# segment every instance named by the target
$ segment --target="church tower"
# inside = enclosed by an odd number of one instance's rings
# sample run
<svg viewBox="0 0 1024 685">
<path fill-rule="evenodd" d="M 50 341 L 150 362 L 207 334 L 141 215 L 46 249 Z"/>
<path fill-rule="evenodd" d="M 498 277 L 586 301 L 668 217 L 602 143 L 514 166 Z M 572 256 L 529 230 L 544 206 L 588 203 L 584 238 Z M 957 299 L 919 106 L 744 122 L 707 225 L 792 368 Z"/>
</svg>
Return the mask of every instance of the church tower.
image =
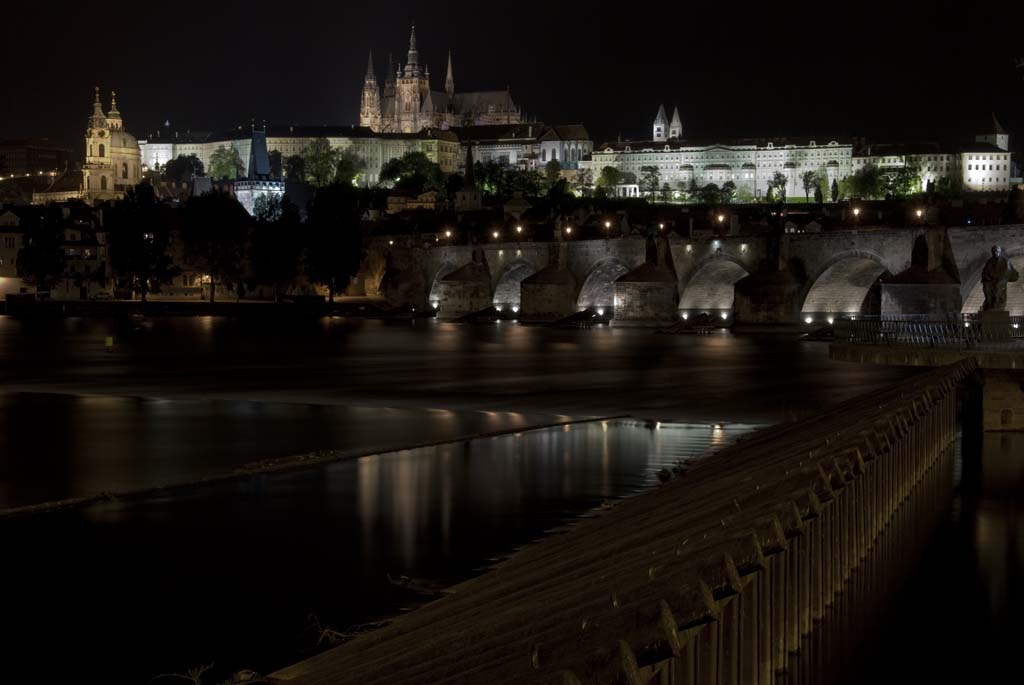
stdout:
<svg viewBox="0 0 1024 685">
<path fill-rule="evenodd" d="M 399 72 L 396 85 L 396 117 L 398 121 L 398 131 L 406 133 L 411 133 L 419 130 L 418 122 L 424 88 L 424 78 L 419 66 L 416 44 L 415 25 L 413 25 L 411 33 L 406 65 Z"/>
<path fill-rule="evenodd" d="M 665 111 L 664 106 L 660 104 L 653 126 L 653 141 L 662 141 L 666 140 L 667 134 L 668 122 Z"/>
<path fill-rule="evenodd" d="M 116 95 L 111 93 L 111 109 L 104 115 L 97 86 L 95 93 L 92 113 L 88 120 L 85 142 L 86 148 L 86 159 L 82 169 L 82 196 L 86 203 L 123 197 L 125 191 L 141 181 L 141 153 L 137 140 L 125 130 L 121 115 L 117 108 Z"/>
<path fill-rule="evenodd" d="M 381 113 L 380 92 L 377 84 L 371 51 L 369 57 L 367 71 L 365 78 L 361 101 L 360 116 L 360 126 L 367 127 L 376 132 L 381 130 Z"/>
<path fill-rule="evenodd" d="M 112 190 L 114 180 L 110 161 L 111 147 L 111 126 L 102 108 L 98 85 L 95 90 L 92 116 L 89 117 L 86 134 L 86 159 L 83 168 L 83 189 L 88 200 L 100 192 Z M 116 115 L 119 125 L 120 116 L 114 103 L 111 113 Z"/>
<path fill-rule="evenodd" d="M 682 125 L 678 107 L 674 107 L 674 112 L 669 127 L 668 138 L 677 140 L 682 138 Z"/>
</svg>

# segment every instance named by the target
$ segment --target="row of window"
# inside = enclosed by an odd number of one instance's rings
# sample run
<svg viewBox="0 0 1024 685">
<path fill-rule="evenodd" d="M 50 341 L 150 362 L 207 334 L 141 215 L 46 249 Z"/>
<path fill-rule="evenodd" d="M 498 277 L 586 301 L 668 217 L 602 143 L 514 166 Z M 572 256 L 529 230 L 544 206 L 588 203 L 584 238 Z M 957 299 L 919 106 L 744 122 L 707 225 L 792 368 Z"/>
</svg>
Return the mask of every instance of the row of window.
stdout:
<svg viewBox="0 0 1024 685">
<path fill-rule="evenodd" d="M 968 170 L 1000 170 L 1004 171 L 1007 169 L 1007 165 L 998 165 L 998 164 L 994 166 L 990 164 L 986 165 L 974 165 L 968 164 Z"/>
</svg>

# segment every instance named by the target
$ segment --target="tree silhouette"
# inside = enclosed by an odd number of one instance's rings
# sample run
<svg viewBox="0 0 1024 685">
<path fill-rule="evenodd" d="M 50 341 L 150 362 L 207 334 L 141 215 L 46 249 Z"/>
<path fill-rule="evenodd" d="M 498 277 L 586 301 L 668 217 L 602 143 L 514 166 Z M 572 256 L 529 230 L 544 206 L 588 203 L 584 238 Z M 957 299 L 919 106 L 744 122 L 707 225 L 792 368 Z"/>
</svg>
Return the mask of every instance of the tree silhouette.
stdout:
<svg viewBox="0 0 1024 685">
<path fill-rule="evenodd" d="M 228 285 L 239 281 L 243 251 L 251 219 L 245 209 L 229 194 L 216 191 L 189 198 L 185 208 L 183 236 L 187 253 L 200 268 L 204 269 L 210 280 L 210 302 L 214 303 L 217 284 Z"/>
<path fill-rule="evenodd" d="M 157 200 L 154 189 L 149 184 L 141 184 L 126 191 L 125 197 L 114 205 L 109 212 L 107 223 L 110 260 L 116 279 L 126 283 L 131 291 L 139 294 L 142 302 L 146 302 L 150 292 L 158 292 L 162 284 L 170 282 L 178 271 L 172 264 L 168 251 L 170 232 L 165 209 Z"/>
</svg>

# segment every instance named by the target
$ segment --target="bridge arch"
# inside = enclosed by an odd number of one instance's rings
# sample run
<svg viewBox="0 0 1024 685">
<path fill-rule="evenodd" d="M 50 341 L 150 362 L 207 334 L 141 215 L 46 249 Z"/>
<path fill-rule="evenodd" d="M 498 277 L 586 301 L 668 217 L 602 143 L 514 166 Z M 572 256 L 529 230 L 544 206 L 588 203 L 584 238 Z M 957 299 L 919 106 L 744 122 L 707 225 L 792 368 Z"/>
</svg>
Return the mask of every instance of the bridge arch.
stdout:
<svg viewBox="0 0 1024 685">
<path fill-rule="evenodd" d="M 681 288 L 679 308 L 683 310 L 707 310 L 716 311 L 732 309 L 734 301 L 735 283 L 750 274 L 744 264 L 737 258 L 724 253 L 717 253 L 700 262 L 692 269 L 689 277 Z"/>
<path fill-rule="evenodd" d="M 577 307 L 581 309 L 592 308 L 611 308 L 614 303 L 614 283 L 617 279 L 630 271 L 629 267 L 620 259 L 612 257 L 608 257 L 597 262 L 589 271 L 580 289 L 577 301 Z"/>
<path fill-rule="evenodd" d="M 495 307 L 508 307 L 517 310 L 521 305 L 521 282 L 526 278 L 537 272 L 536 266 L 525 260 L 519 259 L 507 265 L 496 282 L 492 300 Z"/>
<path fill-rule="evenodd" d="M 857 314 L 861 313 L 871 288 L 881 276 L 889 272 L 883 258 L 874 252 L 862 250 L 847 250 L 834 255 L 828 260 L 808 279 L 802 299 L 801 314 Z"/>
<path fill-rule="evenodd" d="M 441 280 L 446 276 L 457 269 L 458 265 L 452 261 L 444 261 L 433 274 L 428 293 L 428 302 L 436 308 L 441 298 L 441 289 L 439 285 Z"/>
<path fill-rule="evenodd" d="M 1004 253 L 1021 275 L 1018 281 L 1007 284 L 1007 297 L 1006 310 L 1012 316 L 1019 316 L 1024 315 L 1024 245 L 1011 247 L 1004 247 Z M 963 283 L 962 291 L 963 297 L 962 313 L 975 313 L 979 312 L 984 302 L 984 293 L 981 277 L 984 266 L 990 257 L 991 253 L 986 253 L 983 258 L 976 260 L 971 266 L 968 277 Z"/>
</svg>

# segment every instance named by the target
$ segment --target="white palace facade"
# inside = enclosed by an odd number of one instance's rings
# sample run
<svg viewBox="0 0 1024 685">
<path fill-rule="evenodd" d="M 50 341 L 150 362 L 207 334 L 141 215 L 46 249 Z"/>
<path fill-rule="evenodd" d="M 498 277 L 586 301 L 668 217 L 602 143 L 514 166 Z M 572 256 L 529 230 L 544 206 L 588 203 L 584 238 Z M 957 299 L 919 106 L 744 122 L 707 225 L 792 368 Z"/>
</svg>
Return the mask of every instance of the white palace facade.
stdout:
<svg viewBox="0 0 1024 685">
<path fill-rule="evenodd" d="M 675 190 L 713 183 L 720 186 L 729 181 L 735 184 L 739 197 L 764 198 L 776 173 L 781 173 L 787 178 L 786 197 L 803 197 L 802 177 L 808 170 L 827 177 L 829 183 L 842 180 L 870 164 L 886 170 L 914 163 L 921 168 L 922 190 L 943 176 L 961 176 L 965 191 L 1006 191 L 1010 190 L 1011 166 L 1008 136 L 993 116 L 990 129 L 976 135 L 974 143 L 950 149 L 938 146 L 880 145 L 855 147 L 853 141 L 835 138 L 805 138 L 745 139 L 726 141 L 685 139 L 677 108 L 670 122 L 662 106 L 654 120 L 651 140 L 610 142 L 596 146 L 590 158 L 579 163 L 580 169 L 589 169 L 595 182 L 602 169 L 609 166 L 640 179 L 643 167 L 653 166 L 659 170 L 659 182 Z M 629 194 L 639 194 L 635 181 L 623 186 Z"/>
</svg>

